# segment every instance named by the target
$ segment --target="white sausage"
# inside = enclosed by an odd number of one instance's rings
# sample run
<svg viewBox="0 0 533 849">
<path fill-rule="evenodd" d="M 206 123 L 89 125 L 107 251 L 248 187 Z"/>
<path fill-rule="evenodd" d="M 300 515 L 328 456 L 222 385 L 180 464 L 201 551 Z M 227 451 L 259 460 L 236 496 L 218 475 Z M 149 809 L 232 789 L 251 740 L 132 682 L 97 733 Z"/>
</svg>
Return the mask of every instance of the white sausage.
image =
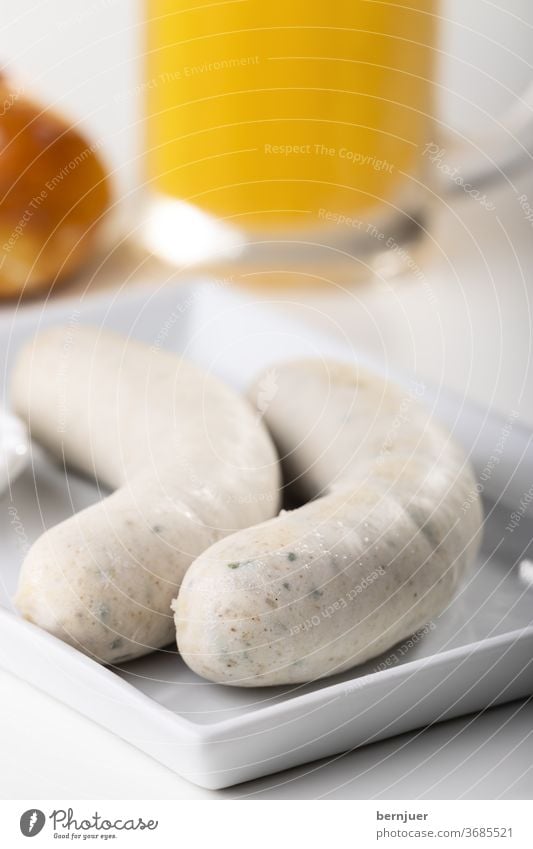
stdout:
<svg viewBox="0 0 533 849">
<path fill-rule="evenodd" d="M 476 550 L 481 523 L 481 510 L 473 476 L 461 452 L 416 398 L 416 389 L 406 391 L 354 366 L 313 361 L 284 364 L 268 379 L 274 396 L 264 415 L 291 480 L 298 479 L 317 500 L 224 539 L 202 553 L 189 568 L 174 606 L 179 650 L 191 669 L 212 681 L 249 686 L 272 685 L 304 682 L 339 672 L 377 656 L 427 623 L 447 605 Z M 253 392 L 261 394 L 261 380 Z"/>
<path fill-rule="evenodd" d="M 278 465 L 274 446 L 250 404 L 216 379 L 204 373 L 185 360 L 113 334 L 76 326 L 45 331 L 23 350 L 12 378 L 13 407 L 27 422 L 33 437 L 58 457 L 116 491 L 112 495 L 45 532 L 32 547 L 23 565 L 15 603 L 23 616 L 104 663 L 113 663 L 139 656 L 171 642 L 175 635 L 170 603 L 187 567 L 205 548 L 227 534 L 275 515 L 278 509 Z"/>
</svg>

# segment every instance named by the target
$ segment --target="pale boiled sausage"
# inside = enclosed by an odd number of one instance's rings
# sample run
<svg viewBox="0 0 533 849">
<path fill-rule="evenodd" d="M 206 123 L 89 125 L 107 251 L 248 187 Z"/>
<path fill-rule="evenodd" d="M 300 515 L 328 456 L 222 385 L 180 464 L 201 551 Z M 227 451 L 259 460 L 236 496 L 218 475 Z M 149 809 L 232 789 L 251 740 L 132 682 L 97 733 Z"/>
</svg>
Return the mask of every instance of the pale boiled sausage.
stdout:
<svg viewBox="0 0 533 849">
<path fill-rule="evenodd" d="M 355 366 L 317 361 L 289 362 L 258 382 L 252 394 L 261 397 L 261 386 L 268 383 L 271 402 L 259 404 L 284 461 L 288 478 L 300 481 L 315 500 L 280 516 L 227 537 L 203 552 L 189 568 L 174 606 L 179 650 L 188 665 L 200 675 L 216 682 L 246 686 L 300 683 L 340 672 L 377 656 L 427 623 L 447 606 L 478 547 L 482 516 L 473 474 L 456 444 L 417 399 L 417 386 L 405 390 Z"/>
<path fill-rule="evenodd" d="M 114 490 L 113 494 L 46 531 L 32 546 L 23 565 L 15 602 L 23 616 L 104 663 L 113 663 L 141 655 L 171 642 L 175 634 L 170 603 L 191 560 L 222 536 L 275 515 L 278 510 L 279 476 L 277 458 L 271 439 L 249 403 L 219 381 L 183 359 L 114 334 L 76 325 L 44 331 L 22 351 L 12 378 L 12 404 L 28 424 L 32 436 L 56 456 Z"/>
</svg>

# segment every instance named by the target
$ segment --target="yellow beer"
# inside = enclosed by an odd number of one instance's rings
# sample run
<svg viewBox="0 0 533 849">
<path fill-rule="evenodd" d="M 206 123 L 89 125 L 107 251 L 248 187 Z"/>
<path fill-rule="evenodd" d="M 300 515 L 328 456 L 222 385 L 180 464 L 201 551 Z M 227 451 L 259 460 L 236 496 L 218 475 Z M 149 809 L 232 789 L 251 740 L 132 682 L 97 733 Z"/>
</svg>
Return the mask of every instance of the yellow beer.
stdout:
<svg viewBox="0 0 533 849">
<path fill-rule="evenodd" d="M 410 175 L 417 174 L 430 109 L 435 20 L 432 0 L 376 2 L 369 0 L 231 0 L 222 3 L 203 0 L 146 0 L 147 37 L 144 88 L 146 111 L 146 183 L 160 194 L 183 200 L 245 231 L 300 231 L 321 227 L 326 217 L 346 213 L 362 213 L 396 198 Z"/>
</svg>

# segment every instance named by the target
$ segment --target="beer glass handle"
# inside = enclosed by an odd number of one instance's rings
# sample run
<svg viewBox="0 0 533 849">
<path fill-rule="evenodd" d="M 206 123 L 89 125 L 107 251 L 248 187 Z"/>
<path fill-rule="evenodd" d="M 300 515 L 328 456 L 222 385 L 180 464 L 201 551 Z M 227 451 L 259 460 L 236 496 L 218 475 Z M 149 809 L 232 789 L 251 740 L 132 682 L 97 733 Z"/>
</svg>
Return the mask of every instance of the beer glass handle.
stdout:
<svg viewBox="0 0 533 849">
<path fill-rule="evenodd" d="M 493 133 L 486 134 L 482 137 L 470 139 L 471 144 L 458 142 L 446 150 L 446 165 L 464 181 L 474 184 L 479 184 L 498 175 L 503 177 L 509 169 L 524 164 L 533 157 L 533 82 L 531 82 L 518 101 L 506 110 L 498 122 L 498 126 Z"/>
</svg>

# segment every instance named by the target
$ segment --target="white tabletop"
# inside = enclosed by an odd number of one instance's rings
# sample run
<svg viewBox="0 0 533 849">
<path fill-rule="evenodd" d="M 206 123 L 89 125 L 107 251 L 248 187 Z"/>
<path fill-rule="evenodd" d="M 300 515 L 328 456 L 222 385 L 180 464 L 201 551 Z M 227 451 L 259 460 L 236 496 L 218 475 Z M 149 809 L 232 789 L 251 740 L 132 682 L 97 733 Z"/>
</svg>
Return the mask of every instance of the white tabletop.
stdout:
<svg viewBox="0 0 533 849">
<path fill-rule="evenodd" d="M 208 799 L 261 798 L 290 799 L 330 798 L 347 799 L 384 799 L 531 798 L 533 786 L 533 764 L 531 740 L 533 733 L 533 703 L 514 702 L 478 715 L 453 720 L 428 729 L 396 737 L 341 756 L 321 761 L 221 791 L 211 791 L 196 787 L 123 741 L 18 679 L 0 671 L 0 740 L 2 767 L 0 774 L 0 793 L 2 798 L 47 799 Z"/>
</svg>

